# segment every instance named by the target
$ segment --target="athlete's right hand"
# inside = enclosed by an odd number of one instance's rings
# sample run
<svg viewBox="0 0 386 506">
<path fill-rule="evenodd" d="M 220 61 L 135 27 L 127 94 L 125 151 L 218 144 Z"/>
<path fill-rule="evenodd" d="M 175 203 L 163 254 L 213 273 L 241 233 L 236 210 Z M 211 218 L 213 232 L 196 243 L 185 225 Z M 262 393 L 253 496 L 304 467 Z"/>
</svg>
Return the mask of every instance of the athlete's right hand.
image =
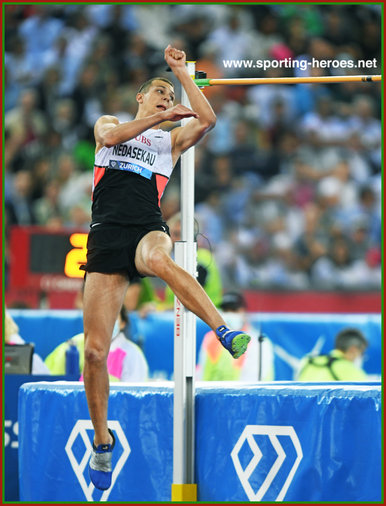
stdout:
<svg viewBox="0 0 386 506">
<path fill-rule="evenodd" d="M 199 116 L 198 114 L 187 107 L 181 104 L 172 107 L 162 112 L 161 113 L 163 121 L 179 121 L 183 119 L 183 118 L 187 118 L 191 117 L 198 118 Z"/>
</svg>

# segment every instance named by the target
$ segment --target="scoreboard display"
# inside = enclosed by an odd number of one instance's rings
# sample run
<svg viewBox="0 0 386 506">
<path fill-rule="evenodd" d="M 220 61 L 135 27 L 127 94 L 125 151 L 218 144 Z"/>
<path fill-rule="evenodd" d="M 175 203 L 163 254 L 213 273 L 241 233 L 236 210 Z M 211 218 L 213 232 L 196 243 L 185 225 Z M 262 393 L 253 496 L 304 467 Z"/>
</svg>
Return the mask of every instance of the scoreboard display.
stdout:
<svg viewBox="0 0 386 506">
<path fill-rule="evenodd" d="M 86 263 L 86 248 L 88 233 L 73 229 L 66 229 L 52 230 L 41 227 L 30 226 L 26 227 L 14 226 L 10 232 L 10 263 L 9 278 L 10 286 L 15 289 L 26 288 L 45 291 L 78 291 L 84 277 L 84 271 L 80 270 L 80 266 Z"/>
</svg>

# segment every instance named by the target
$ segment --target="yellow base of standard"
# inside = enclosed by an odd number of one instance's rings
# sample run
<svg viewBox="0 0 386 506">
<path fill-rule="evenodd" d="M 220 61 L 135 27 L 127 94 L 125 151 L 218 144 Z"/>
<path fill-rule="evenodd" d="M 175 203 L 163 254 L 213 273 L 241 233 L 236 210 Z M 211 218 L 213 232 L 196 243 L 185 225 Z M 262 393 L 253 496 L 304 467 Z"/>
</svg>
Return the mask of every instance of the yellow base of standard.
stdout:
<svg viewBox="0 0 386 506">
<path fill-rule="evenodd" d="M 197 484 L 172 484 L 172 502 L 180 501 L 189 502 L 193 502 L 197 501 Z"/>
</svg>

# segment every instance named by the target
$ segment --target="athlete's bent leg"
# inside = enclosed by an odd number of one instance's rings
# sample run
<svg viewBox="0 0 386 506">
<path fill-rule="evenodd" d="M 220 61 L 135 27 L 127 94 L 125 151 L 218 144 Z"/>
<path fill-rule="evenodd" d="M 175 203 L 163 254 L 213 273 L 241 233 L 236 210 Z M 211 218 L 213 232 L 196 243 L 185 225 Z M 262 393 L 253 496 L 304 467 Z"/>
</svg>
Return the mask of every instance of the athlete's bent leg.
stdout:
<svg viewBox="0 0 386 506">
<path fill-rule="evenodd" d="M 182 304 L 205 322 L 214 330 L 220 326 L 226 325 L 223 319 L 201 285 L 197 281 L 197 280 L 173 261 L 170 256 L 172 248 L 172 242 L 169 236 L 163 232 L 159 231 L 151 231 L 142 238 L 137 247 L 135 261 L 137 270 L 143 275 L 156 276 L 165 281 L 170 287 Z"/>
<path fill-rule="evenodd" d="M 175 263 L 170 257 L 172 246 L 171 238 L 161 231 L 152 231 L 143 237 L 137 247 L 135 261 L 137 270 L 144 275 L 157 276 L 166 282 L 183 305 L 199 317 L 214 330 L 221 343 L 231 354 L 236 359 L 245 352 L 251 337 L 241 331 L 232 331 L 228 329 L 222 317 L 202 287 L 195 278 Z"/>
</svg>

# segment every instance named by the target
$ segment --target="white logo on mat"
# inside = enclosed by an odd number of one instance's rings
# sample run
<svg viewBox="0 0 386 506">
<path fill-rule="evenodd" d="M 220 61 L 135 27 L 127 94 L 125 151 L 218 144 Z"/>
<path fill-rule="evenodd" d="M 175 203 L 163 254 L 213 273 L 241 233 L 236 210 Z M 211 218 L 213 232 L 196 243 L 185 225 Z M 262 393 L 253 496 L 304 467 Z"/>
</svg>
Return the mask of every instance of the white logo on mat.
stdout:
<svg viewBox="0 0 386 506">
<path fill-rule="evenodd" d="M 87 466 L 92 450 L 92 443 L 86 431 L 93 430 L 91 420 L 78 420 L 72 430 L 65 447 L 65 450 L 82 489 L 87 500 L 93 502 L 94 500 L 92 496 L 95 488 L 91 481 L 88 485 L 85 476 L 85 469 L 87 474 Z M 111 487 L 103 492 L 100 501 L 106 501 L 113 487 L 118 476 L 130 453 L 130 447 L 119 421 L 109 421 L 109 427 L 115 434 L 116 439 L 122 446 L 123 450 L 113 470 Z M 80 436 L 85 446 L 85 451 L 80 461 L 77 460 L 73 452 L 73 446 L 78 436 Z"/>
<path fill-rule="evenodd" d="M 261 501 L 280 469 L 286 458 L 286 454 L 278 439 L 278 436 L 285 436 L 289 437 L 296 451 L 296 458 L 275 500 L 279 502 L 283 500 L 303 456 L 302 448 L 293 426 L 247 425 L 238 440 L 231 453 L 231 457 L 237 474 L 247 496 L 250 501 Z M 259 489 L 255 492 L 252 487 L 249 480 L 252 474 L 256 469 L 263 455 L 254 436 L 256 435 L 267 436 L 276 452 L 277 456 Z M 245 442 L 254 455 L 244 470 L 239 458 L 240 451 Z"/>
</svg>

